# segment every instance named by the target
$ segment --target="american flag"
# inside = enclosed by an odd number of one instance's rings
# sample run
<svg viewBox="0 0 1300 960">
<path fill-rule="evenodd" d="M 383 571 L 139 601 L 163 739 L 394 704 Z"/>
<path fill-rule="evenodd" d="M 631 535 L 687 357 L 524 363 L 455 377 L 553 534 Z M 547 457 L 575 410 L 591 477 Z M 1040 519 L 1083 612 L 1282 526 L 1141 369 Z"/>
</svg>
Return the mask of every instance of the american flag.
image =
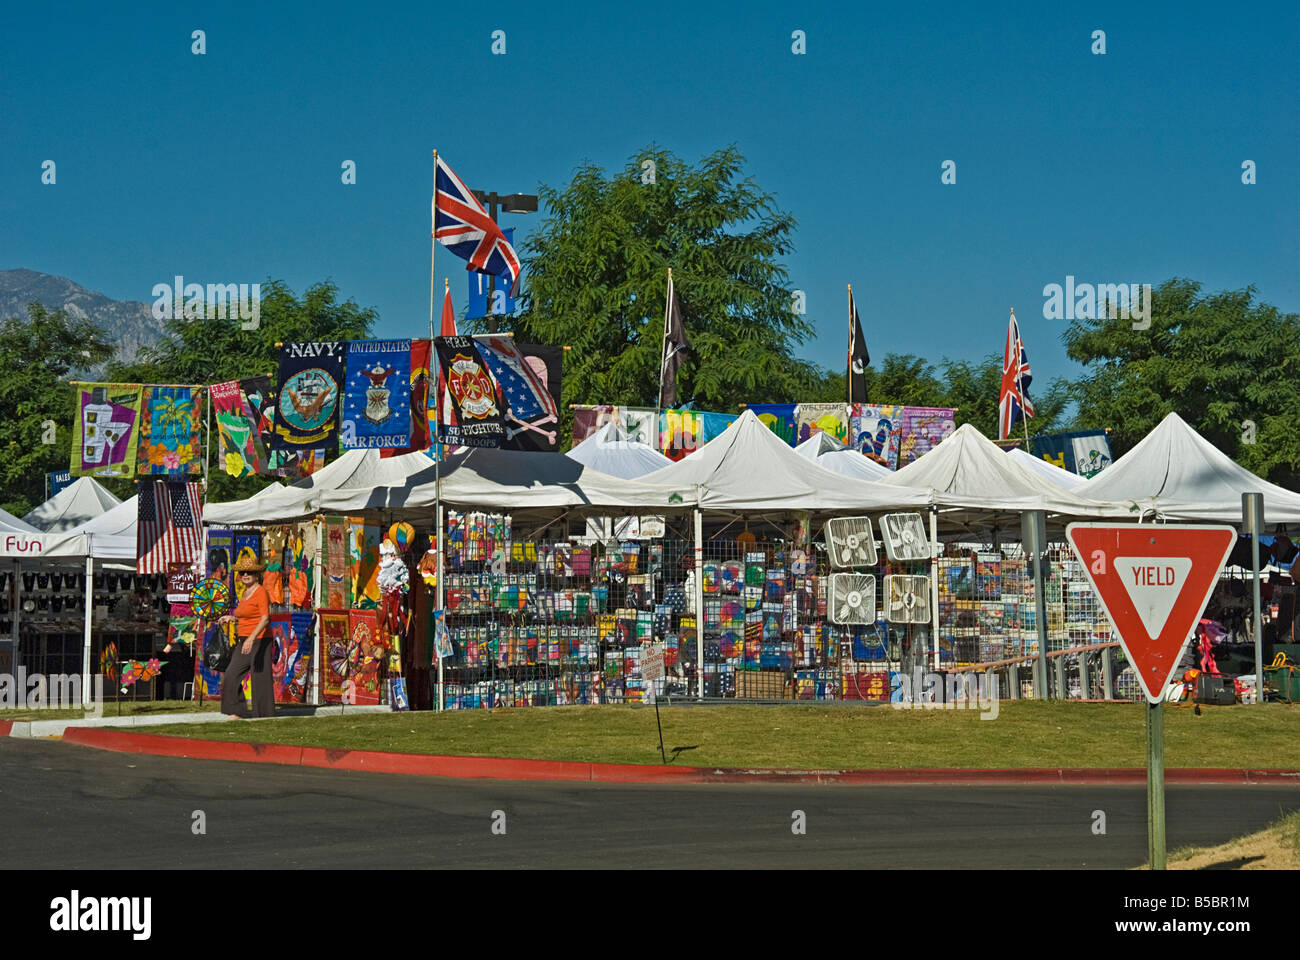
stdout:
<svg viewBox="0 0 1300 960">
<path fill-rule="evenodd" d="M 141 574 L 167 573 L 171 563 L 190 564 L 200 555 L 202 538 L 200 484 L 195 482 L 142 481 L 138 487 L 137 572 Z"/>
<path fill-rule="evenodd" d="M 468 261 L 467 269 L 499 277 L 508 276 L 512 287 L 520 272 L 519 258 L 503 233 L 474 195 L 439 156 L 437 160 L 435 196 L 433 202 L 433 236 L 459 257 Z"/>
<path fill-rule="evenodd" d="M 1012 310 L 1010 317 L 1003 363 L 999 409 L 999 439 L 1007 439 L 1018 420 L 1026 416 L 1034 417 L 1034 409 L 1028 393 L 1032 378 L 1026 352 L 1020 338 L 1017 321 Z"/>
</svg>

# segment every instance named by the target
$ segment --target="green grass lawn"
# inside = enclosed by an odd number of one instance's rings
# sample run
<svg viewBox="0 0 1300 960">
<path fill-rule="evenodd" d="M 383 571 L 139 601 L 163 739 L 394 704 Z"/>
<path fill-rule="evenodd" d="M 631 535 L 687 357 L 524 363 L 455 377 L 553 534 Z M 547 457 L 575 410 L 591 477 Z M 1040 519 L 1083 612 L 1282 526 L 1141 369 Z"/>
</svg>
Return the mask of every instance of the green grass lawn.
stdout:
<svg viewBox="0 0 1300 960">
<path fill-rule="evenodd" d="M 193 701 L 174 700 L 105 702 L 103 706 L 103 716 L 108 717 L 119 715 L 140 715 L 174 713 L 207 712 L 219 710 L 220 700 L 208 699 L 201 705 Z M 32 721 L 62 719 L 80 719 L 86 714 L 83 709 L 59 709 L 55 710 L 22 708 L 0 710 L 0 720 L 13 721 Z"/>
<path fill-rule="evenodd" d="M 981 721 L 978 711 L 895 710 L 887 706 L 661 707 L 665 748 L 694 747 L 680 752 L 677 763 L 702 766 L 809 768 L 904 768 L 1145 767 L 1145 731 L 1142 705 L 1004 701 L 996 720 Z M 346 749 L 628 763 L 659 763 L 654 710 L 646 707 L 601 706 L 401 713 L 132 728 L 135 732 Z M 1167 767 L 1230 768 L 1300 768 L 1300 706 L 1273 705 L 1203 708 L 1199 718 L 1188 708 L 1166 707 L 1165 761 Z"/>
</svg>

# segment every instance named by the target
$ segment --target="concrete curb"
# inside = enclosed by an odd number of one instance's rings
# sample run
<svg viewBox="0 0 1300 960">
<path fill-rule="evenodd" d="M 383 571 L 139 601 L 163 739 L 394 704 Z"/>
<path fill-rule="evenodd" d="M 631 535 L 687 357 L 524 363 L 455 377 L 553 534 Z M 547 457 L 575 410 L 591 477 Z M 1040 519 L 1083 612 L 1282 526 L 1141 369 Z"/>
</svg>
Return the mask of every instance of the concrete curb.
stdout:
<svg viewBox="0 0 1300 960">
<path fill-rule="evenodd" d="M 1139 768 L 1101 769 L 1004 769 L 822 770 L 731 769 L 413 754 L 208 740 L 80 727 L 67 730 L 63 742 L 118 752 L 315 767 L 331 769 L 470 779 L 577 781 L 611 783 L 777 783 L 891 785 L 1004 785 L 1010 783 L 1100 785 L 1144 785 L 1147 771 Z M 1167 769 L 1166 782 L 1174 784 L 1300 784 L 1300 770 Z"/>
</svg>

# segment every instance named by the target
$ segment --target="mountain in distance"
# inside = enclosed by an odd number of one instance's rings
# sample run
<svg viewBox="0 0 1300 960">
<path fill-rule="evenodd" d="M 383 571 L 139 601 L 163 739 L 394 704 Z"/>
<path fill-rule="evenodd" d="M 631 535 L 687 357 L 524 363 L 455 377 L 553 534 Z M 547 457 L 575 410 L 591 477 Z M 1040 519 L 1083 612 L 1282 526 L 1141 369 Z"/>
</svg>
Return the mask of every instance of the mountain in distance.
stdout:
<svg viewBox="0 0 1300 960">
<path fill-rule="evenodd" d="M 128 362 L 143 348 L 153 345 L 164 338 L 166 321 L 153 319 L 150 305 L 136 301 L 116 301 L 99 292 L 88 290 L 68 278 L 20 268 L 0 271 L 0 320 L 27 316 L 27 304 L 35 300 L 50 310 L 64 309 L 70 315 L 91 320 L 105 335 L 105 339 L 117 346 L 116 360 Z M 79 371 L 82 376 L 96 378 L 102 374 L 102 368 Z"/>
</svg>

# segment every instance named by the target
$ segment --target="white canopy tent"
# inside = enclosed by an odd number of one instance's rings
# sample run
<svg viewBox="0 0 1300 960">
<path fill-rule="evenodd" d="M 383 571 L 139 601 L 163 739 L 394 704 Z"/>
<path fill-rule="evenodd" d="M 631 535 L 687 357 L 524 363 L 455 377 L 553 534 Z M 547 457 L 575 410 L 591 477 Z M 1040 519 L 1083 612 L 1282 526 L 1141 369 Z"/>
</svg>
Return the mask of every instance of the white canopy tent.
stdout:
<svg viewBox="0 0 1300 960">
<path fill-rule="evenodd" d="M 331 491 L 367 491 L 372 488 L 401 483 L 408 477 L 432 466 L 433 462 L 426 454 L 417 452 L 382 459 L 378 450 L 352 450 L 310 476 L 289 486 L 275 485 L 246 500 L 207 504 L 204 508 L 204 525 L 215 526 L 285 522 L 310 516 L 319 510 L 322 496 Z"/>
<path fill-rule="evenodd" d="M 1100 502 L 1063 489 L 1008 455 L 969 424 L 964 424 L 925 455 L 879 482 L 883 486 L 896 486 L 930 491 L 936 504 L 953 520 L 986 518 L 990 514 L 1039 510 L 1066 517 L 1136 519 L 1128 504 Z"/>
<path fill-rule="evenodd" d="M 1006 454 L 1023 466 L 1037 473 L 1063 489 L 1074 490 L 1086 495 L 1086 491 L 1078 488 L 1087 483 L 1087 479 L 1019 448 L 1014 448 Z"/>
<path fill-rule="evenodd" d="M 611 476 L 562 454 L 486 449 L 464 449 L 448 457 L 440 466 L 429 462 L 424 469 L 391 484 L 326 491 L 319 499 L 319 508 L 330 512 L 385 511 L 396 517 L 427 517 L 438 499 L 445 504 L 517 511 L 535 509 L 602 508 L 633 512 L 691 507 L 695 503 L 693 485 L 673 486 Z"/>
<path fill-rule="evenodd" d="M 632 439 L 620 425 L 612 421 L 605 424 L 565 454 L 571 459 L 608 475 L 626 479 L 636 479 L 646 474 L 670 465 L 673 461 L 651 446 Z"/>
<path fill-rule="evenodd" d="M 93 477 L 82 476 L 27 514 L 23 521 L 44 532 L 54 532 L 72 529 L 102 514 L 120 504 L 121 500 L 96 481 Z"/>
<path fill-rule="evenodd" d="M 808 439 L 794 448 L 796 453 L 826 469 L 843 475 L 869 481 L 876 481 L 892 474 L 889 468 L 842 444 L 824 431 L 819 431 Z"/>
<path fill-rule="evenodd" d="M 1136 504 L 1144 515 L 1153 512 L 1167 520 L 1241 523 L 1243 492 L 1262 492 L 1267 525 L 1300 523 L 1300 495 L 1262 479 L 1231 459 L 1193 429 L 1175 413 L 1170 413 L 1137 445 L 1086 484 L 1088 496 Z"/>
<path fill-rule="evenodd" d="M 928 493 L 909 489 L 888 488 L 826 469 L 804 457 L 774 435 L 751 410 L 747 410 L 719 436 L 676 463 L 643 477 L 646 482 L 682 488 L 699 486 L 700 509 L 720 511 L 757 511 L 761 510 L 823 512 L 840 511 L 872 511 L 929 506 Z"/>
</svg>

